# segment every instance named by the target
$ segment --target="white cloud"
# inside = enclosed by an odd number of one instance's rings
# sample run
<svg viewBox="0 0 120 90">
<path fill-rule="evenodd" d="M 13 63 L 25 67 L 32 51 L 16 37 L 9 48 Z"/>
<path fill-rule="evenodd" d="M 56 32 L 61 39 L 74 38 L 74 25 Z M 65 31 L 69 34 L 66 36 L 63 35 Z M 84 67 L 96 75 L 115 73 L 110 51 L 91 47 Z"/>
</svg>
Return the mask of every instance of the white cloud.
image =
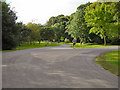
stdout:
<svg viewBox="0 0 120 90">
<path fill-rule="evenodd" d="M 11 7 L 15 7 L 15 11 L 17 12 L 18 20 L 16 21 L 23 21 L 24 24 L 25 22 L 25 24 L 33 20 L 33 19 L 37 22 L 42 23 L 40 24 L 45 24 L 47 20 L 50 20 L 48 19 L 52 16 L 56 16 L 61 14 L 68 15 L 69 15 L 75 12 L 77 8 L 80 4 L 88 2 L 89 0 L 7 0 L 7 2 L 12 2 L 10 3 Z M 92 1 L 94 0 L 91 0 Z"/>
</svg>

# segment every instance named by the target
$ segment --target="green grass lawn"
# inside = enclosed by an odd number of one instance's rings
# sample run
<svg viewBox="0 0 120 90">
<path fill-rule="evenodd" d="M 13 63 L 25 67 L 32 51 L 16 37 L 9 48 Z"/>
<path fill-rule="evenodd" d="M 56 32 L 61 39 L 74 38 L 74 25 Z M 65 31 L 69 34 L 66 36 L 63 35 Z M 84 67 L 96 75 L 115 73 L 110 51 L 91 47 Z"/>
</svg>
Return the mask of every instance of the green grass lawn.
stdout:
<svg viewBox="0 0 120 90">
<path fill-rule="evenodd" d="M 113 51 L 102 55 L 96 58 L 96 61 L 106 69 L 111 72 L 117 75 L 120 75 L 120 65 L 119 67 L 120 63 L 120 50 L 116 50 L 118 51 Z"/>
<path fill-rule="evenodd" d="M 108 47 L 119 46 L 117 45 L 105 45 L 107 46 L 97 44 L 89 43 L 84 44 L 80 45 L 80 43 L 76 43 L 76 46 L 74 47 L 78 48 L 95 48 L 104 47 Z M 74 45 L 72 44 L 74 43 L 66 43 L 62 42 L 60 44 Z M 73 49 L 73 46 L 71 46 L 72 47 Z"/>
<path fill-rule="evenodd" d="M 27 49 L 35 48 L 48 47 L 56 46 L 60 46 L 60 44 L 51 43 L 47 44 L 42 42 L 40 44 L 37 42 L 33 45 L 34 44 L 31 45 L 27 43 L 20 44 L 22 45 L 20 46 L 19 46 L 15 48 L 14 48 L 11 50 L 4 50 L 1 52 L 6 52 L 18 50 Z"/>
</svg>

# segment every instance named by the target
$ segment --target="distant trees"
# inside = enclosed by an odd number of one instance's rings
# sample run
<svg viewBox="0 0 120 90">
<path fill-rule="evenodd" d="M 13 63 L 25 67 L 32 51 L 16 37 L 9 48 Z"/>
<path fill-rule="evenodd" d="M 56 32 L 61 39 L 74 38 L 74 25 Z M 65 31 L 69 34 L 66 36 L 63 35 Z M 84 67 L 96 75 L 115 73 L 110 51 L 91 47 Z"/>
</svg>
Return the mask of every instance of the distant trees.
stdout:
<svg viewBox="0 0 120 90">
<path fill-rule="evenodd" d="M 0 2 L 1 3 L 2 3 L 2 48 L 3 50 L 10 49 L 11 49 L 17 46 L 18 45 L 19 37 L 19 32 L 16 25 L 16 19 L 17 21 L 16 13 L 12 10 L 10 8 L 8 4 L 6 4 L 6 2 Z"/>
<path fill-rule="evenodd" d="M 54 30 L 55 34 L 56 38 L 55 36 L 55 41 L 61 42 L 60 41 L 62 36 L 63 38 L 65 33 L 65 28 L 63 24 L 61 23 L 57 23 L 52 26 Z"/>
<path fill-rule="evenodd" d="M 42 40 L 53 41 L 53 40 L 55 37 L 55 33 L 53 29 L 49 27 L 43 26 L 45 27 L 42 27 L 40 31 L 39 30 L 40 34 Z"/>
<path fill-rule="evenodd" d="M 51 17 L 47 23 L 45 24 L 47 25 L 36 24 L 31 22 L 26 25 L 21 22 L 16 23 L 17 17 L 15 11 L 14 11 L 10 8 L 9 4 L 6 4 L 6 2 L 0 2 L 1 5 L 2 3 L 2 48 L 3 50 L 7 49 L 11 49 L 25 42 L 29 42 L 31 44 L 35 44 L 36 40 L 37 42 L 38 40 L 40 45 L 41 40 L 56 41 L 58 42 L 65 41 L 67 42 L 72 41 L 72 38 L 75 37 L 79 40 L 82 45 L 82 42 L 87 43 L 103 43 L 104 40 L 104 44 L 105 46 L 107 42 L 114 44 L 120 44 L 120 29 L 119 31 L 120 25 L 119 26 L 120 18 L 120 2 L 99 2 L 89 3 L 83 4 L 78 7 L 76 12 L 75 12 L 69 16 L 60 15 Z"/>
<path fill-rule="evenodd" d="M 55 24 L 56 23 L 57 23 L 56 17 L 51 17 L 47 23 L 48 28 L 49 27 Z"/>
<path fill-rule="evenodd" d="M 39 45 L 40 44 L 41 38 L 39 30 L 40 30 L 42 26 L 40 24 L 36 24 L 31 22 L 27 24 L 26 27 L 27 27 L 31 30 L 30 37 L 30 43 L 34 42 L 33 43 L 35 42 L 33 41 L 39 41 Z"/>
<path fill-rule="evenodd" d="M 65 32 L 66 30 L 65 26 L 66 28 L 66 23 L 69 21 L 70 17 L 70 16 L 59 15 L 55 17 L 51 17 L 47 23 L 46 26 L 49 27 L 53 28 L 55 33 L 55 41 L 56 41 L 60 42 L 62 38 L 62 41 L 64 41 L 66 37 L 67 38 L 70 39 L 71 37 L 67 34 L 69 33 Z"/>
<path fill-rule="evenodd" d="M 16 23 L 17 27 L 17 29 L 19 32 L 19 40 L 18 43 L 19 41 L 19 46 L 24 42 L 29 42 L 30 40 L 30 38 L 31 30 L 27 27 L 21 22 L 17 22 L 19 23 Z"/>
<path fill-rule="evenodd" d="M 53 28 L 52 27 L 44 26 L 40 25 L 42 24 L 36 24 L 31 22 L 29 23 L 25 26 L 31 30 L 29 35 L 30 39 L 30 43 L 34 42 L 33 43 L 33 45 L 35 41 L 39 41 L 39 45 L 42 39 L 43 40 L 53 41 L 53 40 L 55 37 L 55 33 Z"/>
<path fill-rule="evenodd" d="M 80 42 L 80 43 L 85 42 L 91 42 L 102 43 L 104 38 L 104 45 L 106 45 L 107 41 L 112 44 L 116 42 L 120 41 L 120 34 L 119 36 L 118 31 L 119 25 L 118 27 L 119 20 L 118 18 L 120 15 L 118 14 L 120 9 L 119 8 L 119 2 L 101 2 L 103 3 L 97 2 L 93 2 L 95 3 L 89 3 L 83 4 L 78 7 L 76 12 L 72 14 L 71 15 L 68 23 L 67 24 L 66 28 L 67 28 L 66 32 L 67 32 L 73 37 L 79 38 Z"/>
</svg>

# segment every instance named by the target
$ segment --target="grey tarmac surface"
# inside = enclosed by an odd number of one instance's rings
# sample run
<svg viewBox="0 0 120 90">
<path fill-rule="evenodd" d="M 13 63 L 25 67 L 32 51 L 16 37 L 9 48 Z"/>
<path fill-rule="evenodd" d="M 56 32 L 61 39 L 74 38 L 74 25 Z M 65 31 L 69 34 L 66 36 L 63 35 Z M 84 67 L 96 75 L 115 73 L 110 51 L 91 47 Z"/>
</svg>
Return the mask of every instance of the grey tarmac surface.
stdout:
<svg viewBox="0 0 120 90">
<path fill-rule="evenodd" d="M 62 46 L 43 48 L 39 48 L 23 50 L 9 52 L 3 53 L 3 57 L 2 74 L 2 87 L 5 88 L 118 88 L 118 77 L 113 74 L 112 74 L 103 68 L 97 63 L 94 61 L 95 57 L 103 53 L 113 51 L 118 49 L 118 47 L 113 47 L 97 48 L 93 48 L 73 49 L 71 48 L 67 45 L 62 45 Z"/>
</svg>

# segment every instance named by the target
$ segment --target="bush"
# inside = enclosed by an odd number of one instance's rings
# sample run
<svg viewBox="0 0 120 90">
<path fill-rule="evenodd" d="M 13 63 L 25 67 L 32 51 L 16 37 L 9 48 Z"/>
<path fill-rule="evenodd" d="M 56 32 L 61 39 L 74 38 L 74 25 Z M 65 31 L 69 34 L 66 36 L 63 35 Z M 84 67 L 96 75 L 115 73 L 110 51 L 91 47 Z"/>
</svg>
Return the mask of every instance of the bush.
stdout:
<svg viewBox="0 0 120 90">
<path fill-rule="evenodd" d="M 71 42 L 70 41 L 69 39 L 65 38 L 64 42 L 67 43 Z"/>
<path fill-rule="evenodd" d="M 63 42 L 64 41 L 64 37 L 61 37 L 61 41 Z"/>
</svg>

